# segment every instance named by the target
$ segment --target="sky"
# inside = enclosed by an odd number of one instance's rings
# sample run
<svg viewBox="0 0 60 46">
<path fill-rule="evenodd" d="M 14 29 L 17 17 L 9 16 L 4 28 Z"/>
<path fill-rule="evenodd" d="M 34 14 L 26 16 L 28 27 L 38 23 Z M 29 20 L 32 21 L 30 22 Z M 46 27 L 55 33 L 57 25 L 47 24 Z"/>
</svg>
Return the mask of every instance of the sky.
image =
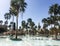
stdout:
<svg viewBox="0 0 60 46">
<path fill-rule="evenodd" d="M 33 18 L 31 19 L 35 22 L 36 26 L 39 22 L 41 26 L 43 25 L 42 20 L 42 19 L 47 17 L 51 15 L 48 14 L 49 9 L 52 4 L 58 3 L 60 6 L 60 0 L 25 0 L 27 4 L 28 4 L 26 9 L 23 15 L 23 20 L 21 15 L 20 13 L 19 16 L 18 22 L 19 20 L 18 25 L 20 26 L 21 25 L 21 21 L 24 20 L 27 21 L 28 18 Z M 10 2 L 10 0 L 1 0 L 0 3 L 0 20 L 3 20 L 3 23 L 5 21 L 4 16 L 5 13 L 9 12 Z M 11 21 L 13 20 L 9 20 L 9 22 Z M 16 19 L 16 18 L 15 17 L 15 19 Z"/>
</svg>

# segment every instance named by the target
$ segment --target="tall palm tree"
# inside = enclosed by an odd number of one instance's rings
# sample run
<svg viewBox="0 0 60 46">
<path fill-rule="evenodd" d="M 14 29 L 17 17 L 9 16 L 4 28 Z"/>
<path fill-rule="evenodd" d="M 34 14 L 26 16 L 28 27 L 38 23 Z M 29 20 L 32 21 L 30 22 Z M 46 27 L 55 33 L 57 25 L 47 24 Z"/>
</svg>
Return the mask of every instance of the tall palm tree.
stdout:
<svg viewBox="0 0 60 46">
<path fill-rule="evenodd" d="M 35 24 L 30 17 L 27 21 L 28 23 L 29 28 L 30 26 L 30 30 L 32 30 L 35 25 Z"/>
<path fill-rule="evenodd" d="M 54 28 L 56 25 L 57 18 L 56 20 L 56 18 L 59 13 L 59 9 L 60 11 L 59 6 L 58 4 L 53 4 L 55 5 L 50 6 L 49 11 L 49 15 L 50 13 L 53 17 L 54 15 L 53 19 L 54 23 Z M 57 38 L 57 32 L 56 34 L 56 40 Z"/>
<path fill-rule="evenodd" d="M 9 11 L 10 15 L 12 15 L 12 20 L 14 23 L 14 15 L 15 17 L 14 11 L 11 7 Z"/>
<path fill-rule="evenodd" d="M 44 34 L 46 34 L 46 30 L 48 26 L 49 24 L 50 26 L 50 23 L 47 18 L 43 18 L 45 19 L 42 19 L 43 24 Z"/>
<path fill-rule="evenodd" d="M 26 22 L 23 20 L 21 24 L 22 26 L 23 31 L 26 26 Z"/>
<path fill-rule="evenodd" d="M 12 15 L 12 23 L 13 21 L 12 27 L 15 28 L 13 27 L 14 23 L 14 18 L 15 14 L 14 16 L 12 9 L 10 8 L 9 12 L 10 12 L 11 17 Z M 12 28 L 12 30 L 13 30 L 13 29 Z"/>
<path fill-rule="evenodd" d="M 30 17 L 29 19 L 27 19 L 28 26 L 29 28 L 28 33 L 32 31 L 32 35 L 34 33 L 35 29 L 35 24 Z"/>
<path fill-rule="evenodd" d="M 10 8 L 11 8 L 13 12 L 12 12 L 16 17 L 16 29 L 18 32 L 18 17 L 19 13 L 24 12 L 27 5 L 28 4 L 24 1 L 26 0 L 11 0 L 11 3 Z M 17 31 L 16 33 L 16 40 L 17 38 Z"/>
<path fill-rule="evenodd" d="M 8 21 L 11 17 L 10 13 L 5 13 L 4 17 L 6 20 L 6 21 L 8 25 Z"/>
<path fill-rule="evenodd" d="M 25 26 L 27 32 L 28 29 L 28 24 L 27 22 Z"/>
<path fill-rule="evenodd" d="M 59 12 L 60 11 L 59 6 L 58 4 L 53 4 L 55 5 L 50 6 L 49 11 L 49 15 L 50 13 L 52 20 L 53 18 L 54 23 L 54 27 L 55 25 L 56 20 L 58 23 L 58 18 L 57 20 Z"/>
<path fill-rule="evenodd" d="M 26 20 L 28 21 L 27 22 L 29 29 L 31 29 L 31 27 L 32 19 L 30 18 Z"/>
<path fill-rule="evenodd" d="M 49 10 L 49 14 L 54 15 L 54 16 L 58 14 L 58 9 L 59 5 L 57 4 L 53 4 L 55 5 L 50 6 Z"/>
<path fill-rule="evenodd" d="M 11 17 L 10 13 L 5 13 L 4 18 L 6 19 L 5 24 L 8 29 L 8 21 Z"/>
<path fill-rule="evenodd" d="M 29 24 L 31 25 L 31 29 L 33 29 L 35 25 L 35 24 L 36 23 L 32 22 Z"/>
</svg>

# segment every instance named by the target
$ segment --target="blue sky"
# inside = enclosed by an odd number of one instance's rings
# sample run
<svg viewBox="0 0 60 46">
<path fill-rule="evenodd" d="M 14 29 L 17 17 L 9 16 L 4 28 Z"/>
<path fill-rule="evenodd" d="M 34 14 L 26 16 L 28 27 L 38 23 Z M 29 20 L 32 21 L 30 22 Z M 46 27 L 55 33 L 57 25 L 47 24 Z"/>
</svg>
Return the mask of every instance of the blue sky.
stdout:
<svg viewBox="0 0 60 46">
<path fill-rule="evenodd" d="M 29 18 L 33 18 L 31 19 L 35 22 L 36 26 L 40 21 L 40 25 L 42 26 L 42 24 L 41 20 L 44 18 L 48 17 L 49 16 L 48 12 L 49 8 L 51 5 L 56 3 L 60 4 L 60 0 L 26 0 L 27 4 L 28 4 L 25 12 L 23 15 L 23 20 L 27 20 Z M 5 21 L 4 16 L 5 13 L 9 11 L 10 4 L 10 0 L 1 0 L 0 3 L 0 20 L 1 20 Z M 19 26 L 20 26 L 22 19 L 20 13 L 19 16 Z M 8 20 L 11 21 L 13 20 Z"/>
</svg>

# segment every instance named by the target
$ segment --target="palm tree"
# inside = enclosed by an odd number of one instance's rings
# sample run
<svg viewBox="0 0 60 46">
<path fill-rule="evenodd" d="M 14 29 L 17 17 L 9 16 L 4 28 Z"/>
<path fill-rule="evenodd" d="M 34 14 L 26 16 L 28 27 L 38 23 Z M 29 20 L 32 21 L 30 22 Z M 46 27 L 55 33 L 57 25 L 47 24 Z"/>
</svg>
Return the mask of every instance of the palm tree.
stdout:
<svg viewBox="0 0 60 46">
<path fill-rule="evenodd" d="M 26 22 L 23 20 L 21 24 L 22 26 L 23 31 L 26 26 Z"/>
<path fill-rule="evenodd" d="M 28 23 L 29 30 L 28 33 L 31 32 L 33 33 L 35 29 L 35 23 L 32 20 L 31 18 L 27 19 L 27 23 Z M 32 31 L 33 31 L 33 32 Z"/>
<path fill-rule="evenodd" d="M 10 15 L 12 15 L 12 20 L 14 23 L 14 15 L 15 17 L 14 11 L 11 7 L 9 11 Z"/>
<path fill-rule="evenodd" d="M 48 21 L 47 18 L 43 18 L 42 21 L 43 25 L 43 29 L 47 29 L 45 28 L 48 27 L 49 23 L 48 25 Z"/>
<path fill-rule="evenodd" d="M 50 27 L 50 24 L 52 29 L 53 22 L 54 24 L 53 17 L 54 16 L 49 16 L 51 17 L 47 17 L 47 22 Z"/>
<path fill-rule="evenodd" d="M 14 23 L 14 18 L 15 14 L 14 16 L 12 9 L 10 8 L 9 12 L 12 17 L 12 23 L 13 21 L 12 27 L 15 28 L 13 27 Z"/>
<path fill-rule="evenodd" d="M 5 24 L 7 27 L 8 29 L 8 21 L 11 17 L 10 13 L 5 13 L 4 18 L 6 19 Z"/>
<path fill-rule="evenodd" d="M 57 20 L 56 18 L 59 13 L 59 9 L 60 11 L 59 6 L 58 4 L 53 4 L 55 5 L 50 6 L 49 11 L 49 15 L 50 13 L 53 17 L 54 25 L 55 28 L 56 24 L 55 24 Z M 57 38 L 57 32 L 56 34 L 56 40 Z"/>
<path fill-rule="evenodd" d="M 28 27 L 31 28 L 32 19 L 30 18 L 28 18 L 27 21 Z"/>
<path fill-rule="evenodd" d="M 25 1 L 26 0 L 11 0 L 11 6 L 10 7 L 12 12 L 16 17 L 16 29 L 18 32 L 18 18 L 19 12 L 22 13 L 20 12 L 24 12 L 27 4 Z M 16 40 L 17 38 L 17 31 L 16 33 Z"/>
<path fill-rule="evenodd" d="M 58 14 L 58 9 L 59 5 L 57 4 L 53 4 L 55 5 L 50 6 L 49 10 L 49 14 L 54 15 L 54 16 Z"/>
<path fill-rule="evenodd" d="M 35 24 L 36 23 L 32 22 L 29 24 L 31 25 L 31 29 L 33 29 L 35 25 Z"/>
<path fill-rule="evenodd" d="M 56 20 L 58 23 L 58 18 L 57 20 L 59 12 L 60 8 L 59 10 L 59 5 L 57 4 L 53 4 L 55 5 L 50 6 L 49 10 L 49 14 L 51 14 L 51 18 L 52 18 L 54 22 L 54 27 L 55 25 Z"/>
<path fill-rule="evenodd" d="M 27 22 L 25 26 L 27 32 L 28 29 L 28 24 Z"/>
<path fill-rule="evenodd" d="M 28 23 L 32 22 L 32 20 L 33 19 L 29 18 L 27 20 Z"/>
<path fill-rule="evenodd" d="M 32 19 L 30 17 L 28 20 L 27 18 L 27 23 L 29 28 L 31 29 L 31 27 Z"/>
<path fill-rule="evenodd" d="M 28 23 L 29 28 L 30 26 L 30 30 L 32 30 L 34 28 L 35 24 L 30 17 L 27 21 Z"/>
<path fill-rule="evenodd" d="M 45 18 L 43 18 L 42 21 L 43 23 L 47 23 L 47 19 Z"/>
<path fill-rule="evenodd" d="M 8 24 L 8 21 L 11 17 L 10 13 L 5 13 L 4 17 L 6 20 L 5 24 L 7 24 Z M 7 22 L 7 23 L 6 23 L 6 22 Z"/>
</svg>

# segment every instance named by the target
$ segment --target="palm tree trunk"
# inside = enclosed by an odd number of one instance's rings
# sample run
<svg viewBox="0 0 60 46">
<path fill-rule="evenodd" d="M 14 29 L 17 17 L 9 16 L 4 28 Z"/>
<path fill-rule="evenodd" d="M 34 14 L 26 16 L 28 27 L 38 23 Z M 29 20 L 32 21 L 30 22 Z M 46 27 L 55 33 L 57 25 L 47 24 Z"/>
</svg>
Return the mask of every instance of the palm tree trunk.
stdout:
<svg viewBox="0 0 60 46">
<path fill-rule="evenodd" d="M 56 34 L 55 37 L 57 40 L 57 32 L 55 30 Z"/>
<path fill-rule="evenodd" d="M 57 33 L 56 28 L 55 31 L 55 39 L 57 39 Z M 55 28 L 55 24 L 54 27 Z"/>
<path fill-rule="evenodd" d="M 17 40 L 17 36 L 18 26 L 18 14 L 16 17 L 16 38 Z"/>
<path fill-rule="evenodd" d="M 14 25 L 14 14 L 12 20 L 13 23 L 12 27 L 14 28 L 13 24 Z M 12 28 L 12 30 L 13 30 L 13 29 Z"/>
<path fill-rule="evenodd" d="M 14 15 L 13 16 L 12 20 L 13 19 L 12 23 L 13 21 L 14 23 Z"/>
<path fill-rule="evenodd" d="M 6 20 L 7 22 L 7 26 L 6 24 L 7 27 L 7 31 L 8 29 L 8 19 Z"/>
</svg>

